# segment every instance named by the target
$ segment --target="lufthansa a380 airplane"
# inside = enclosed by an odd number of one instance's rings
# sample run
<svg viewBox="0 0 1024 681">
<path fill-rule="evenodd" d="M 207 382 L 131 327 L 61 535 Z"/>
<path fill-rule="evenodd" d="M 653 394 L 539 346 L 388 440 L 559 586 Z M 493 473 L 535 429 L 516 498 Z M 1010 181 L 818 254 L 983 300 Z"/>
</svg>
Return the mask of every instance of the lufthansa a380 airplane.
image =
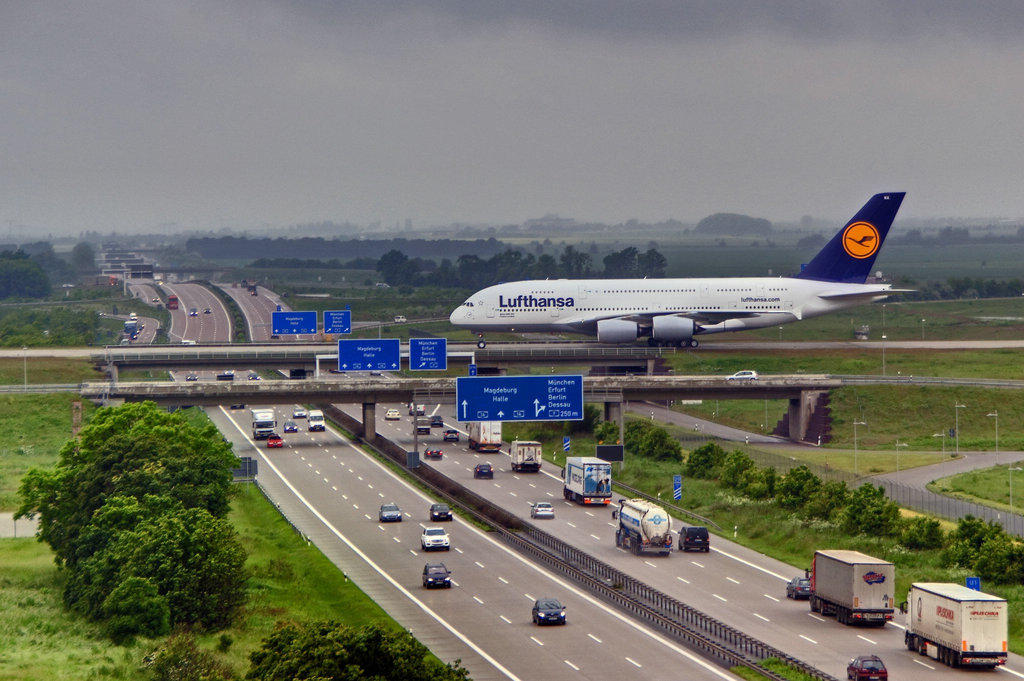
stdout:
<svg viewBox="0 0 1024 681">
<path fill-rule="evenodd" d="M 645 336 L 651 345 L 698 346 L 696 336 L 781 325 L 884 299 L 897 291 L 886 284 L 866 284 L 866 279 L 906 193 L 884 193 L 873 196 L 800 273 L 792 277 L 764 277 L 655 279 L 535 280 L 496 284 L 472 295 L 450 315 L 450 323 L 479 333 L 478 347 L 485 348 L 484 332 L 570 332 L 596 336 L 599 342 L 612 344 L 631 343 Z"/>
</svg>

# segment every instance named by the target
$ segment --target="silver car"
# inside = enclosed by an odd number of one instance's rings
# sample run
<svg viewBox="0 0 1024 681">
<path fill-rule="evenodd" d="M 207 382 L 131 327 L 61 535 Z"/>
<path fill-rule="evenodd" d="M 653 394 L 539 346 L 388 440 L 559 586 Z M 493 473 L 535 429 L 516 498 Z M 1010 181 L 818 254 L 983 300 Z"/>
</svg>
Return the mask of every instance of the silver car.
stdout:
<svg viewBox="0 0 1024 681">
<path fill-rule="evenodd" d="M 531 518 L 548 518 L 553 519 L 555 516 L 554 508 L 550 502 L 542 501 L 531 503 Z"/>
</svg>

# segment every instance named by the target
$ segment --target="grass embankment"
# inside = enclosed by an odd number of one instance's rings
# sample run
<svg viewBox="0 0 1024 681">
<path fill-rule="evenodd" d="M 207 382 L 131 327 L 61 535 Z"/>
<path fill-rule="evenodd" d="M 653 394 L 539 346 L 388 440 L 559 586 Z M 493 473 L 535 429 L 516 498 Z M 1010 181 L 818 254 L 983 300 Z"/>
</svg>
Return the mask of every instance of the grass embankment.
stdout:
<svg viewBox="0 0 1024 681">
<path fill-rule="evenodd" d="M 938 479 L 928 485 L 929 489 L 937 493 L 981 504 L 1009 512 L 1020 514 L 1024 511 L 1024 456 L 1019 452 L 1003 453 L 999 466 L 976 470 Z"/>
<path fill-rule="evenodd" d="M 237 624 L 226 631 L 198 636 L 200 646 L 211 651 L 230 641 L 223 658 L 241 675 L 248 669 L 248 656 L 281 620 L 333 619 L 357 626 L 373 621 L 391 621 L 386 614 L 351 582 L 314 547 L 306 544 L 256 488 L 246 485 L 233 500 L 230 517 L 250 556 L 245 567 L 250 571 L 248 602 Z M 143 658 L 159 645 L 159 641 L 141 640 L 120 648 L 107 641 L 98 627 L 65 611 L 62 602 L 63 574 L 56 569 L 49 547 L 33 539 L 0 539 L 0 610 L 6 614 L 0 623 L 0 681 L 59 681 L 75 679 L 144 679 Z"/>
</svg>

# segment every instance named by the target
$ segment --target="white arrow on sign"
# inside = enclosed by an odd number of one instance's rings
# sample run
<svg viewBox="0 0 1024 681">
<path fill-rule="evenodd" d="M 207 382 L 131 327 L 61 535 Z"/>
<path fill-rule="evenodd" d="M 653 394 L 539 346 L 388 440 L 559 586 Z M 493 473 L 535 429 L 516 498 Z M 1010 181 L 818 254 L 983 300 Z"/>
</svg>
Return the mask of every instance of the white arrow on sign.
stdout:
<svg viewBox="0 0 1024 681">
<path fill-rule="evenodd" d="M 540 413 L 546 409 L 546 405 L 540 404 L 538 399 L 534 399 L 535 411 L 535 417 L 540 415 Z"/>
</svg>

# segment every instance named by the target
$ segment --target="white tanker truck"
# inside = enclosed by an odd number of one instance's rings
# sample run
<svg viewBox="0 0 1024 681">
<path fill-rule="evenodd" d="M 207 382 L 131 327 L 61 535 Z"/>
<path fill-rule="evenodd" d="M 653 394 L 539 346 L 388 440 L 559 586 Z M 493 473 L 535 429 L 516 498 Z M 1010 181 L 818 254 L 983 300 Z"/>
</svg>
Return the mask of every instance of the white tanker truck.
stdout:
<svg viewBox="0 0 1024 681">
<path fill-rule="evenodd" d="M 648 553 L 657 553 L 661 555 L 669 555 L 673 544 L 671 516 L 661 507 L 643 499 L 619 499 L 619 509 L 613 512 L 613 518 L 619 519 L 615 535 L 616 546 L 631 551 L 637 555 Z"/>
</svg>

